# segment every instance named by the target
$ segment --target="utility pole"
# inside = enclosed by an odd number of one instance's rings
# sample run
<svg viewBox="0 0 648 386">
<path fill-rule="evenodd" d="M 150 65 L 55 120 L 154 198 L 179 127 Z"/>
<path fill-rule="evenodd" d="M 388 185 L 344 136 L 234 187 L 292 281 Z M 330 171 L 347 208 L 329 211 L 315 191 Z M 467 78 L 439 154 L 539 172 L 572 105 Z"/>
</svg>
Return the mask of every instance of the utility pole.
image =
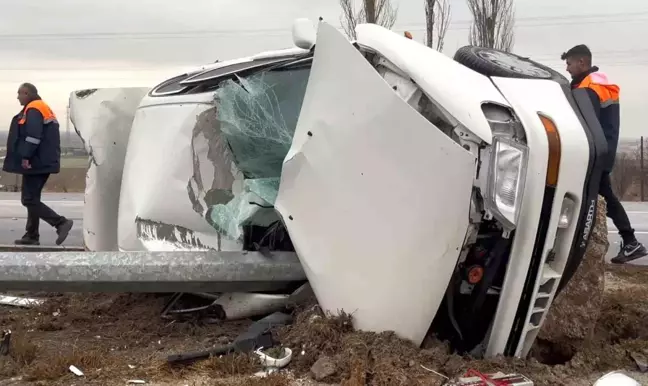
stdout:
<svg viewBox="0 0 648 386">
<path fill-rule="evenodd" d="M 66 108 L 66 141 L 67 145 L 65 146 L 69 147 L 71 146 L 70 129 L 70 106 L 69 101 Z"/>
<path fill-rule="evenodd" d="M 640 192 L 641 200 L 642 202 L 646 200 L 645 197 L 645 185 L 646 173 L 644 165 L 644 150 L 645 152 L 644 143 L 644 136 L 641 136 L 640 145 L 640 185 L 641 183 Z"/>
</svg>

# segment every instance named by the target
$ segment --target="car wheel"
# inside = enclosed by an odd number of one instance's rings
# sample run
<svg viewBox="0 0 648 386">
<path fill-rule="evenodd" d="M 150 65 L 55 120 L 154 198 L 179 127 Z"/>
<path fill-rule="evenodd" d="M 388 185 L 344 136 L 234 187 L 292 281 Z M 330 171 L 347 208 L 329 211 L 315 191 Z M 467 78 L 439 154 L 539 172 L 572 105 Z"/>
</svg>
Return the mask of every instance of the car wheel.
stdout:
<svg viewBox="0 0 648 386">
<path fill-rule="evenodd" d="M 569 82 L 563 75 L 548 67 L 527 58 L 503 51 L 487 48 L 472 46 L 465 46 L 456 51 L 454 56 L 454 60 L 475 71 L 484 75 L 511 78 L 543 79 L 556 81 L 560 83 Z"/>
</svg>

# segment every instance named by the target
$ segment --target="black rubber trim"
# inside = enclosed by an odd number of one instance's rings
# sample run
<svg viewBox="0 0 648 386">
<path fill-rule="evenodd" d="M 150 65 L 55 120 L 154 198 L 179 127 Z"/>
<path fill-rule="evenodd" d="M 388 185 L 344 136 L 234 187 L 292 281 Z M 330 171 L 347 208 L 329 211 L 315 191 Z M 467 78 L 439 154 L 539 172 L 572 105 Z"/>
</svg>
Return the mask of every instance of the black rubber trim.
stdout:
<svg viewBox="0 0 648 386">
<path fill-rule="evenodd" d="M 607 156 L 607 142 L 586 89 L 577 89 L 572 91 L 569 87 L 564 87 L 565 94 L 579 119 L 589 142 L 590 153 L 586 178 L 582 198 L 582 203 L 574 238 L 556 295 L 558 294 L 571 279 L 582 262 L 596 217 L 597 204 L 600 182 Z"/>
<path fill-rule="evenodd" d="M 568 100 L 580 121 L 586 135 L 590 151 L 586 180 L 583 191 L 583 198 L 574 240 L 570 251 L 567 263 L 557 290 L 560 291 L 570 280 L 582 261 L 593 226 L 593 221 L 596 216 L 597 201 L 601 177 L 605 164 L 607 149 L 607 142 L 586 90 L 581 89 L 571 90 L 569 86 L 563 85 L 563 89 Z M 543 260 L 543 251 L 550 220 L 551 213 L 555 200 L 555 188 L 546 187 L 541 212 L 540 219 L 529 270 L 511 332 L 505 348 L 505 355 L 514 356 L 520 341 L 534 290 L 535 282 Z"/>
<path fill-rule="evenodd" d="M 545 187 L 545 189 L 537 232 L 530 263 L 530 269 L 528 270 L 520 301 L 517 310 L 511 332 L 505 348 L 504 356 L 514 356 L 522 334 L 526 318 L 532 298 L 537 277 L 543 261 L 544 255 L 544 246 L 548 231 L 552 209 L 554 205 L 555 195 L 555 188 L 551 187 Z"/>
</svg>

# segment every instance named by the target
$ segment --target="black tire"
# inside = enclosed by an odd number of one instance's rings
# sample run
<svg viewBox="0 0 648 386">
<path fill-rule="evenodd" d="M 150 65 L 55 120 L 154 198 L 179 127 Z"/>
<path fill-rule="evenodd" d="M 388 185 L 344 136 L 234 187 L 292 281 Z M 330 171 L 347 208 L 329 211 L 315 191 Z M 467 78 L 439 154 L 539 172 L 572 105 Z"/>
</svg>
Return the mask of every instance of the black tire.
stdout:
<svg viewBox="0 0 648 386">
<path fill-rule="evenodd" d="M 487 48 L 472 46 L 464 46 L 457 50 L 454 56 L 454 60 L 463 65 L 483 75 L 488 76 L 511 78 L 540 79 L 552 80 L 561 83 L 570 83 L 563 75 L 548 67 L 527 58 L 503 51 Z"/>
</svg>

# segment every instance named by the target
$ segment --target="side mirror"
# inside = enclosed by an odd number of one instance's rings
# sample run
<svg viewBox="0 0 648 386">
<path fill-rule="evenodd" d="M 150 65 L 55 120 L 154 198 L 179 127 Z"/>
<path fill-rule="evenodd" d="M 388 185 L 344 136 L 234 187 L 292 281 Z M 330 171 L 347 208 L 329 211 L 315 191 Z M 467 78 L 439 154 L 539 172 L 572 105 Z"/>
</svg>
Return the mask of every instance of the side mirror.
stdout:
<svg viewBox="0 0 648 386">
<path fill-rule="evenodd" d="M 641 384 L 632 378 L 626 375 L 621 372 L 616 371 L 607 374 L 602 377 L 595 382 L 594 386 L 641 386 Z"/>
<path fill-rule="evenodd" d="M 306 50 L 310 50 L 315 44 L 316 40 L 316 31 L 312 21 L 307 18 L 301 18 L 294 21 L 292 30 L 293 40 L 295 46 Z"/>
</svg>

